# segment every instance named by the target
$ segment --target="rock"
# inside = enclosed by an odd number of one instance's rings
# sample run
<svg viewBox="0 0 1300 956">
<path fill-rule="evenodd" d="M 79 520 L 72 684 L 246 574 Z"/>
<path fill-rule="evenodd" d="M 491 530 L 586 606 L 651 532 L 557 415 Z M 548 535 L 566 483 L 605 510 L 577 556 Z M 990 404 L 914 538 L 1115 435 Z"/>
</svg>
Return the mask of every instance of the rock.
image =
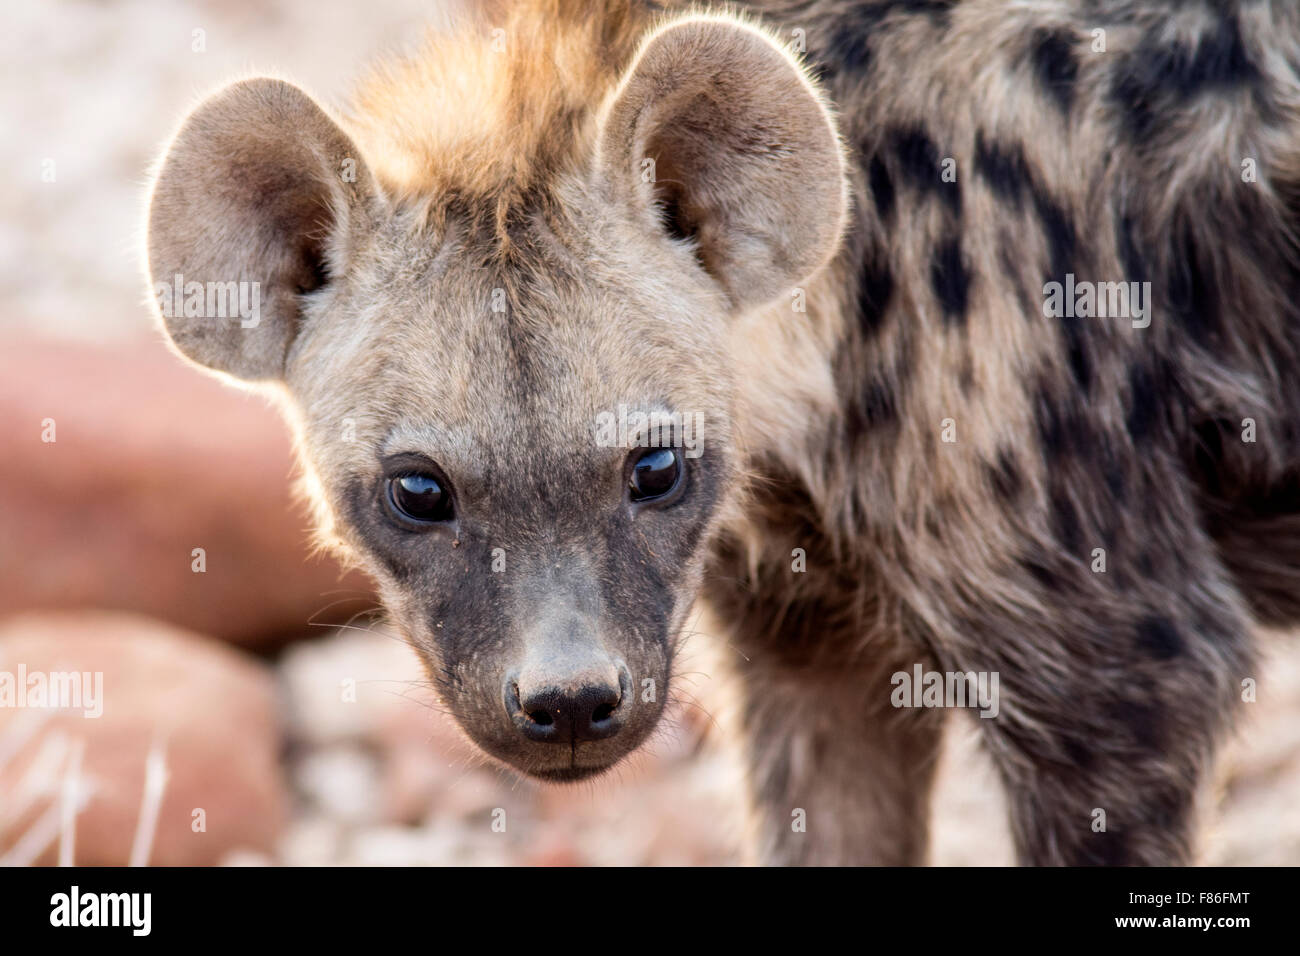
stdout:
<svg viewBox="0 0 1300 956">
<path fill-rule="evenodd" d="M 0 623 L 0 704 L 5 704 L 5 676 L 24 672 L 29 689 L 35 676 L 76 671 L 87 676 L 78 709 L 57 712 L 37 706 L 31 690 L 25 707 L 0 706 L 0 861 L 53 863 L 57 858 L 60 797 L 69 780 L 86 799 L 75 824 L 75 862 L 80 865 L 125 865 L 129 862 L 146 787 L 146 766 L 152 748 L 161 754 L 166 776 L 149 863 L 157 865 L 212 865 L 232 854 L 270 854 L 289 812 L 289 793 L 278 762 L 281 745 L 274 680 L 267 666 L 220 642 L 141 617 L 109 612 L 66 612 L 15 617 Z"/>
<path fill-rule="evenodd" d="M 287 429 L 265 399 L 224 384 L 181 362 L 155 337 L 131 345 L 99 348 L 7 334 L 0 342 L 0 443 L 6 450 L 5 466 L 0 472 L 0 613 L 32 609 L 105 608 L 135 611 L 248 646 L 263 646 L 313 630 L 307 622 L 341 622 L 373 602 L 370 584 L 359 574 L 345 576 L 333 561 L 310 557 L 309 519 L 293 493 L 293 463 Z M 202 549 L 203 572 L 195 572 L 196 549 Z"/>
<path fill-rule="evenodd" d="M 377 819 L 381 804 L 378 776 L 374 758 L 358 747 L 337 746 L 316 750 L 301 761 L 295 774 L 295 781 L 303 794 L 332 819 L 351 824 L 370 823 Z"/>
<path fill-rule="evenodd" d="M 319 866 L 334 865 L 341 862 L 342 842 L 342 827 L 338 822 L 323 814 L 310 811 L 295 816 L 279 845 L 278 852 L 278 861 L 287 866 Z"/>
<path fill-rule="evenodd" d="M 333 803 L 346 788 L 337 781 L 355 767 L 356 758 L 345 761 L 341 755 L 358 746 L 373 756 L 379 785 L 369 812 L 357 805 L 341 815 L 354 823 L 366 818 L 389 823 L 419 824 L 436 805 L 440 813 L 458 812 L 468 804 L 479 810 L 484 799 L 476 775 L 466 774 L 466 768 L 479 759 L 449 717 L 441 712 L 415 654 L 393 630 L 377 625 L 367 630 L 345 629 L 327 639 L 296 645 L 287 651 L 280 662 L 293 741 L 309 750 L 309 756 L 295 763 L 294 776 L 300 788 L 319 805 Z M 319 754 L 333 754 L 325 765 L 316 758 Z"/>
</svg>

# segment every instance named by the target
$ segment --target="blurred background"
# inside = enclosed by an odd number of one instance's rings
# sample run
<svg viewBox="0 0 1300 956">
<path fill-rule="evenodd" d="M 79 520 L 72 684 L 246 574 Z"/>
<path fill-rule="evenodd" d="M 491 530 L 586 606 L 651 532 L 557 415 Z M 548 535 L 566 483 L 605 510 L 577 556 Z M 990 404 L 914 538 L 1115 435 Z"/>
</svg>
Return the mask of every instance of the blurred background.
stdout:
<svg viewBox="0 0 1300 956">
<path fill-rule="evenodd" d="M 102 716 L 0 705 L 0 863 L 173 864 L 721 864 L 738 862 L 741 837 L 740 773 L 716 726 L 725 701 L 707 636 L 694 637 L 684 700 L 646 751 L 604 779 L 578 787 L 544 788 L 483 763 L 440 710 L 410 651 L 375 618 L 367 579 L 309 555 L 306 513 L 290 495 L 293 468 L 287 432 L 265 402 L 208 379 L 171 356 L 152 327 L 140 253 L 147 169 L 189 105 L 234 75 L 275 70 L 338 106 L 365 60 L 415 41 L 426 25 L 446 24 L 450 4 L 415 0 L 224 0 L 220 2 L 44 2 L 7 5 L 0 41 L 4 135 L 0 147 L 0 336 L 0 673 L 102 673 Z M 1300 638 L 1270 636 L 1255 706 L 1221 763 L 1202 839 L 1206 863 L 1300 864 Z M 1001 793 L 966 719 L 950 732 L 935 803 L 934 863 L 991 865 L 1011 862 Z"/>
</svg>

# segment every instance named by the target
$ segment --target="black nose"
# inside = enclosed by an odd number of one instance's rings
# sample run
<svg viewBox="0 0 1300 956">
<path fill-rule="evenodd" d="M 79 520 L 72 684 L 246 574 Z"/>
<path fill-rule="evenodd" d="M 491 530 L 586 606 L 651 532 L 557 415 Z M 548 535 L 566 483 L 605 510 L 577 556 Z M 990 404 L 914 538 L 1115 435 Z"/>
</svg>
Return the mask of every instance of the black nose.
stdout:
<svg viewBox="0 0 1300 956">
<path fill-rule="evenodd" d="M 507 680 L 505 688 L 506 707 L 516 726 L 524 736 L 533 741 L 562 744 L 608 739 L 618 733 L 630 704 L 630 678 L 625 667 L 620 665 L 615 673 L 599 676 L 591 674 L 564 681 L 530 680 L 526 677 L 515 677 Z"/>
</svg>

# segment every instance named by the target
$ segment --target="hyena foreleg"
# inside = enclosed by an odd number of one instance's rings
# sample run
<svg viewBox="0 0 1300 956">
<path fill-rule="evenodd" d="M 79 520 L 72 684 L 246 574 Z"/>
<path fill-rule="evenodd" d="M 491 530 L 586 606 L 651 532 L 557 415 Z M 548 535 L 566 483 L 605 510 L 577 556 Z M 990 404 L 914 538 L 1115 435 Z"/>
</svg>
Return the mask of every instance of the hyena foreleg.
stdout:
<svg viewBox="0 0 1300 956">
<path fill-rule="evenodd" d="M 758 862 L 785 865 L 913 865 L 924 863 L 928 847 L 930 798 L 942 723 L 931 713 L 878 707 L 877 693 L 843 685 L 844 677 L 769 680 L 754 674 L 746 683 L 744 742 Z"/>
<path fill-rule="evenodd" d="M 747 657 L 735 665 L 740 697 L 738 713 L 750 804 L 751 847 L 757 862 L 768 864 L 837 865 L 851 864 L 910 865 L 924 863 L 928 846 L 930 796 L 944 718 L 934 711 L 896 709 L 890 705 L 890 676 L 905 665 L 899 653 L 881 655 L 871 665 L 799 666 L 781 658 L 790 648 L 802 645 L 801 634 L 818 634 L 832 647 L 862 646 L 862 634 L 826 634 L 818 617 L 801 617 L 793 610 L 784 615 L 778 633 L 772 633 L 772 617 L 749 617 L 757 629 L 764 619 L 769 629 L 761 643 L 753 640 L 754 630 L 736 642 Z M 908 654 L 906 667 L 918 658 Z"/>
<path fill-rule="evenodd" d="M 1174 865 L 1192 859 L 1195 802 L 1218 738 L 1242 703 L 1242 683 L 1251 677 L 1250 624 L 1241 599 L 1207 535 L 1187 515 L 1193 512 L 1171 478 L 1141 512 L 1108 513 L 1099 495 L 1089 509 L 1078 507 L 1078 531 L 1088 554 L 1105 554 L 1105 565 L 1059 548 L 1027 547 L 1021 564 L 1031 572 L 1002 583 L 1017 589 L 1014 601 L 1006 588 L 971 614 L 948 667 L 999 674 L 998 715 L 978 721 L 1008 791 L 1012 828 L 1020 861 L 1027 864 Z"/>
</svg>

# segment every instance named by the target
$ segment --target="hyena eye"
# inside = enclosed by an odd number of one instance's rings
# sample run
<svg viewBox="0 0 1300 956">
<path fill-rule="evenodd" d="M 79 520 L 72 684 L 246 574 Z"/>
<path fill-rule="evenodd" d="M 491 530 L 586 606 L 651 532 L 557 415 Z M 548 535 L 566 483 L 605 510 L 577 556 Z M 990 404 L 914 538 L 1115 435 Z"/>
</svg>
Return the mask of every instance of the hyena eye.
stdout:
<svg viewBox="0 0 1300 956">
<path fill-rule="evenodd" d="M 430 523 L 448 521 L 453 515 L 451 495 L 440 479 L 429 473 L 408 473 L 391 478 L 388 482 L 388 502 L 400 518 L 419 523 Z"/>
<path fill-rule="evenodd" d="M 675 448 L 651 448 L 634 451 L 629 483 L 630 498 L 634 502 L 644 502 L 664 498 L 678 487 L 683 471 L 681 457 Z"/>
</svg>

